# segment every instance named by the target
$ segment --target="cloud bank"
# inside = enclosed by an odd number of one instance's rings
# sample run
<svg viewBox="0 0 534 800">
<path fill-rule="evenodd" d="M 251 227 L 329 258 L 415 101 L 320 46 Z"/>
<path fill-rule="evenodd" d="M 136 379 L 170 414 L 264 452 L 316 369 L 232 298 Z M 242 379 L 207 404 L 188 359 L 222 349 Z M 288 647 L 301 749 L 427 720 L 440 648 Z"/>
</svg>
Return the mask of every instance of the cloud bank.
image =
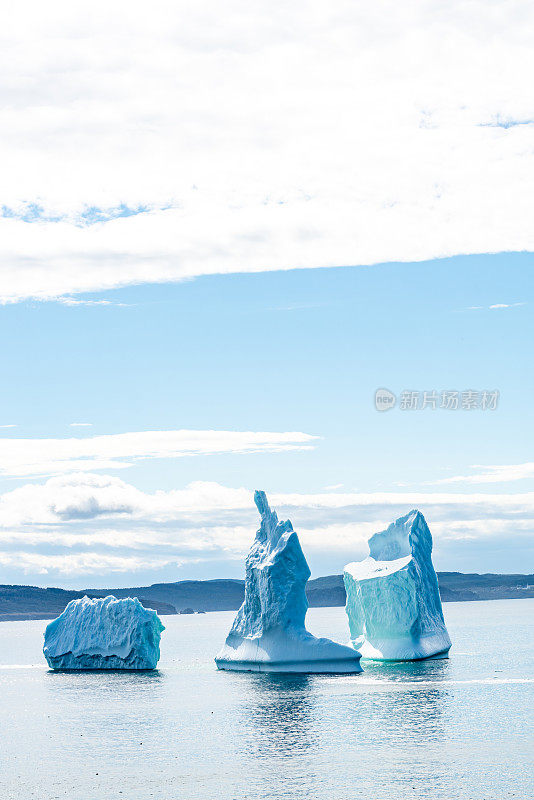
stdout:
<svg viewBox="0 0 534 800">
<path fill-rule="evenodd" d="M 43 484 L 27 484 L 0 496 L 0 564 L 21 582 L 25 574 L 43 583 L 72 581 L 79 586 L 100 582 L 109 576 L 124 586 L 136 581 L 135 573 L 142 573 L 144 581 L 194 576 L 199 568 L 207 568 L 209 577 L 241 574 L 242 560 L 249 547 L 259 520 L 252 501 L 252 488 L 232 488 L 212 482 L 194 482 L 182 489 L 147 493 L 116 477 L 84 473 L 51 478 Z M 270 498 L 282 518 L 291 518 L 316 574 L 341 570 L 345 561 L 367 555 L 367 538 L 413 507 L 421 508 L 432 528 L 437 565 L 453 555 L 460 570 L 466 546 L 477 556 L 477 550 L 507 549 L 511 541 L 520 553 L 529 548 L 534 527 L 534 493 L 509 494 L 407 493 L 378 492 L 365 494 L 327 491 L 311 495 L 271 493 Z M 529 569 L 529 563 L 525 561 L 517 572 Z"/>
<path fill-rule="evenodd" d="M 482 470 L 482 472 L 477 472 L 469 475 L 453 476 L 432 482 L 435 485 L 439 484 L 460 483 L 472 484 L 501 483 L 529 479 L 534 477 L 534 461 L 521 464 L 503 465 L 474 465 L 470 468 L 477 470 Z"/>
<path fill-rule="evenodd" d="M 78 471 L 127 468 L 137 461 L 146 459 L 171 458 L 199 455 L 261 453 L 274 453 L 292 450 L 306 450 L 311 448 L 319 437 L 300 432 L 255 432 L 200 430 L 171 430 L 167 431 L 146 431 L 94 436 L 83 438 L 26 439 L 8 438 L 0 439 L 0 475 L 12 477 L 50 475 Z"/>
<path fill-rule="evenodd" d="M 200 0 L 196 4 L 164 0 L 147 13 L 143 4 L 97 0 L 88 7 L 56 0 L 48 4 L 25 0 L 12 7 L 0 31 L 0 142 L 4 156 L 0 200 L 0 298 L 7 303 L 27 298 L 56 299 L 130 284 L 181 280 L 207 274 L 366 264 L 396 260 L 420 260 L 456 254 L 534 249 L 531 204 L 534 176 L 531 141 L 534 116 L 532 31 L 534 7 L 525 0 L 509 3 L 378 0 L 364 5 L 343 0 L 286 3 Z"/>
</svg>

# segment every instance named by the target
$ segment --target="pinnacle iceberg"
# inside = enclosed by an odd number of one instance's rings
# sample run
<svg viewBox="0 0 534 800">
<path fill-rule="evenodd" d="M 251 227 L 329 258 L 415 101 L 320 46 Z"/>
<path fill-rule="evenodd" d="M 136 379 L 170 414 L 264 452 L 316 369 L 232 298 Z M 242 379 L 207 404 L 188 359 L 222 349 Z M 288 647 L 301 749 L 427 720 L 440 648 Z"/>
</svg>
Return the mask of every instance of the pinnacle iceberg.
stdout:
<svg viewBox="0 0 534 800">
<path fill-rule="evenodd" d="M 437 578 L 432 562 L 432 536 L 423 515 L 416 509 L 398 519 L 385 530 L 372 536 L 369 540 L 370 555 L 364 561 L 349 563 L 344 570 L 344 579 L 347 597 L 346 607 L 352 644 L 364 658 L 386 661 L 391 660 L 415 660 L 446 655 L 451 644 L 444 620 Z"/>
<path fill-rule="evenodd" d="M 360 672 L 360 654 L 352 648 L 324 638 L 316 638 L 305 629 L 305 618 L 308 606 L 305 589 L 310 572 L 297 535 L 289 521 L 279 522 L 276 512 L 271 510 L 264 492 L 255 491 L 254 500 L 261 517 L 261 524 L 246 560 L 245 599 L 237 614 L 225 644 L 215 660 L 219 669 L 246 671 L 335 673 Z"/>
<path fill-rule="evenodd" d="M 90 598 L 86 596 L 70 602 L 59 617 L 48 624 L 45 631 L 44 655 L 51 668 L 68 670 L 111 669 L 143 670 L 155 668 L 160 656 L 159 641 L 164 628 L 155 610 L 144 608 L 137 598 L 117 599 L 111 595 L 104 598 Z"/>
</svg>

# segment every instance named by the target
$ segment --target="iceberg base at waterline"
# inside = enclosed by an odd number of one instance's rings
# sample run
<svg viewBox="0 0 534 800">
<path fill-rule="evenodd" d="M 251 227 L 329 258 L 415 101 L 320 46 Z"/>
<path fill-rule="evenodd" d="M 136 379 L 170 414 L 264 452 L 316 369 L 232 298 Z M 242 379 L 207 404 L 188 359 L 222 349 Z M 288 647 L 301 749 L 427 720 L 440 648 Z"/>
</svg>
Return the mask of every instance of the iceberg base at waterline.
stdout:
<svg viewBox="0 0 534 800">
<path fill-rule="evenodd" d="M 286 631 L 273 631 L 256 638 L 236 638 L 233 643 L 231 634 L 216 659 L 218 669 L 225 670 L 284 673 L 357 673 L 362 671 L 360 664 L 360 656 L 353 648 L 337 643 L 325 638 L 317 638 L 309 633 L 293 635 Z"/>
<path fill-rule="evenodd" d="M 43 652 L 49 666 L 56 670 L 150 670 L 155 669 L 160 656 L 159 646 L 161 634 L 164 628 L 155 610 L 144 608 L 137 598 L 118 599 L 110 595 L 105 598 L 83 598 L 71 601 L 59 617 L 46 626 Z"/>
<path fill-rule="evenodd" d="M 261 524 L 246 560 L 245 599 L 237 614 L 230 632 L 222 649 L 215 659 L 217 667 L 222 670 L 287 673 L 358 673 L 362 671 L 359 663 L 360 654 L 351 647 L 323 638 L 316 638 L 305 629 L 305 618 L 308 606 L 305 589 L 310 572 L 297 535 L 289 521 L 279 522 L 276 512 L 271 511 L 264 492 L 256 491 L 254 499 L 261 516 Z"/>
<path fill-rule="evenodd" d="M 418 638 L 378 639 L 374 640 L 373 644 L 364 640 L 354 640 L 353 645 L 364 659 L 380 661 L 412 661 L 447 658 L 451 643 L 447 634 L 435 634 Z"/>
</svg>

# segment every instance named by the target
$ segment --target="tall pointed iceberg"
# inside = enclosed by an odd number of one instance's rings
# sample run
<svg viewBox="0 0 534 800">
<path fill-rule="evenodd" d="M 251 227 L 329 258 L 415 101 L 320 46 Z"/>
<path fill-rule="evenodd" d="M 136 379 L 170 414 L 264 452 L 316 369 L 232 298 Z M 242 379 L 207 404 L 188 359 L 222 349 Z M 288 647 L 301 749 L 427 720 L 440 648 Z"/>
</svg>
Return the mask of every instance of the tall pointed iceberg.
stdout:
<svg viewBox="0 0 534 800">
<path fill-rule="evenodd" d="M 369 540 L 370 555 L 364 561 L 347 564 L 344 571 L 344 579 L 347 596 L 346 606 L 352 643 L 363 657 L 378 660 L 415 660 L 446 655 L 452 645 L 444 621 L 437 579 L 431 559 L 432 537 L 423 515 L 416 509 L 398 519 L 385 530 L 372 536 Z"/>
<path fill-rule="evenodd" d="M 305 630 L 305 618 L 308 606 L 305 589 L 310 572 L 297 535 L 289 521 L 279 522 L 276 512 L 271 510 L 264 492 L 255 491 L 254 500 L 261 516 L 261 524 L 246 560 L 245 599 L 237 614 L 225 644 L 215 660 L 219 669 L 246 671 L 285 672 L 342 673 L 361 673 L 360 654 L 350 647 L 323 638 L 318 639 Z"/>
</svg>

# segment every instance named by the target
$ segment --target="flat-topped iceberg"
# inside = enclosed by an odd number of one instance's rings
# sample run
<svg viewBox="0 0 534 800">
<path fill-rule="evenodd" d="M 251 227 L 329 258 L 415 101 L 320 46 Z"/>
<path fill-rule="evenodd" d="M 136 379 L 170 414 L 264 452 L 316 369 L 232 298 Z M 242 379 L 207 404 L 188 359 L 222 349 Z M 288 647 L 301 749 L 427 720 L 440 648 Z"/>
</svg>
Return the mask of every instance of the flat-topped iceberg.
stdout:
<svg viewBox="0 0 534 800">
<path fill-rule="evenodd" d="M 256 491 L 254 499 L 261 516 L 261 525 L 246 560 L 245 599 L 238 612 L 224 646 L 215 660 L 219 669 L 246 671 L 281 672 L 350 673 L 361 672 L 360 654 L 350 647 L 336 643 L 328 639 L 315 637 L 305 630 L 305 618 L 308 606 L 305 589 L 310 572 L 297 535 L 289 521 L 279 522 L 276 513 L 270 509 L 265 493 Z"/>
<path fill-rule="evenodd" d="M 373 535 L 369 540 L 370 555 L 364 561 L 348 564 L 343 572 L 347 598 L 346 606 L 352 643 L 364 658 L 380 660 L 415 660 L 446 655 L 451 644 L 444 620 L 437 578 L 431 559 L 432 537 L 423 515 L 416 509 L 392 524 L 384 531 Z"/>
<path fill-rule="evenodd" d="M 87 596 L 70 602 L 59 617 L 46 626 L 43 652 L 50 668 L 67 670 L 84 669 L 119 669 L 136 670 L 155 669 L 160 656 L 159 641 L 164 627 L 155 611 L 144 608 L 137 598 L 116 599 L 112 596 L 91 599 Z"/>
</svg>

